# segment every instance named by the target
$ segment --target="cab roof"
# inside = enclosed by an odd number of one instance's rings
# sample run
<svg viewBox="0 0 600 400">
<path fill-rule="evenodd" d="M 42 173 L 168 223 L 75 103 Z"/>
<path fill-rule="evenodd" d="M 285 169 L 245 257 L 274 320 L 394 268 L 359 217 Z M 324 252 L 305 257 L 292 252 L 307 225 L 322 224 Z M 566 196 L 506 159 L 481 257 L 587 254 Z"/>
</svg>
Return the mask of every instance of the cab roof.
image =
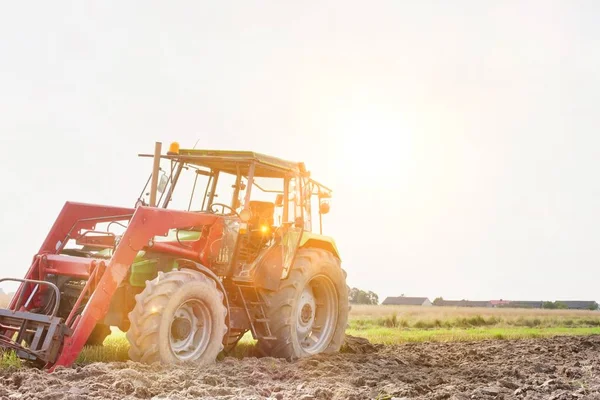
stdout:
<svg viewBox="0 0 600 400">
<path fill-rule="evenodd" d="M 180 149 L 178 154 L 172 154 L 161 157 L 165 158 L 180 161 L 194 165 L 237 175 L 238 171 L 243 175 L 248 176 L 251 163 L 255 163 L 254 177 L 271 177 L 273 178 L 284 177 L 291 174 L 306 173 L 304 163 L 288 161 L 275 157 L 250 151 L 215 150 L 199 149 Z M 139 156 L 152 157 L 152 154 L 142 154 Z"/>
</svg>

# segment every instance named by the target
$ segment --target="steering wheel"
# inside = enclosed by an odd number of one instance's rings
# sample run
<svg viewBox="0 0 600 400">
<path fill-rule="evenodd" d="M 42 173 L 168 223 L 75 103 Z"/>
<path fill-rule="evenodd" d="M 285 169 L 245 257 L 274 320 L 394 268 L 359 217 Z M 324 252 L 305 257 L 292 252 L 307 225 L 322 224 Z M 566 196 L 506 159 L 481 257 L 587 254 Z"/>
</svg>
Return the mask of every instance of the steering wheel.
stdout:
<svg viewBox="0 0 600 400">
<path fill-rule="evenodd" d="M 221 212 L 220 214 L 224 216 L 235 216 L 240 217 L 238 213 L 231 207 L 228 205 L 221 203 L 212 203 L 210 207 L 210 212 L 214 214 L 218 213 L 216 209 L 214 208 L 218 207 L 222 207 Z M 225 209 L 231 210 L 230 211 L 229 213 L 225 213 Z"/>
</svg>

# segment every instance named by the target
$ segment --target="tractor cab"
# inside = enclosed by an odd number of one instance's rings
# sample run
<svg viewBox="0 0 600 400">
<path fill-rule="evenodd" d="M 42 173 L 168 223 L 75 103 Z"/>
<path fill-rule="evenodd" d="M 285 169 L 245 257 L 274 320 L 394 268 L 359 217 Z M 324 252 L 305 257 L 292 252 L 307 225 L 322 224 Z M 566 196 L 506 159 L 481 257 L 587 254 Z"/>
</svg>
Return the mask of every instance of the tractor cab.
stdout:
<svg viewBox="0 0 600 400">
<path fill-rule="evenodd" d="M 168 152 L 157 157 L 151 154 L 141 154 L 140 157 L 155 157 L 155 169 L 141 192 L 136 205 L 183 210 L 218 217 L 207 219 L 206 224 L 170 233 L 168 237 L 176 236 L 175 245 L 190 246 L 201 253 L 201 262 L 215 271 L 217 275 L 242 279 L 251 279 L 254 271 L 260 263 L 277 257 L 284 277 L 300 244 L 303 232 L 312 233 L 314 209 L 318 215 L 318 233 L 322 233 L 322 217 L 329 209 L 330 189 L 311 178 L 303 163 L 288 161 L 258 153 L 246 151 L 180 149 L 178 143 L 172 143 Z M 261 282 L 273 288 L 278 282 L 274 280 L 270 283 L 265 281 Z M 202 240 L 203 235 L 209 239 Z"/>
</svg>

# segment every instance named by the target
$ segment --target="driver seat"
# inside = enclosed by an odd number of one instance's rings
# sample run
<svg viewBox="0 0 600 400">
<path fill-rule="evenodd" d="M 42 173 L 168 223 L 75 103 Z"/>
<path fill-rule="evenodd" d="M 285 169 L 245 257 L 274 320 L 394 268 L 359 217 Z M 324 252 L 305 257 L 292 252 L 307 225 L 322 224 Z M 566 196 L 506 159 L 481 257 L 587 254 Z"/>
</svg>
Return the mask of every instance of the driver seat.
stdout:
<svg viewBox="0 0 600 400">
<path fill-rule="evenodd" d="M 249 222 L 250 225 L 257 227 L 261 225 L 266 225 L 270 227 L 274 226 L 274 216 L 275 206 L 273 202 L 261 201 L 250 201 L 249 205 L 252 216 Z"/>
<path fill-rule="evenodd" d="M 269 239 L 260 230 L 261 227 L 265 225 L 271 228 L 274 223 L 274 212 L 275 208 L 274 203 L 261 201 L 249 201 L 249 208 L 251 212 L 251 218 L 248 222 L 249 231 L 248 234 L 241 237 L 242 241 L 240 246 L 239 255 L 239 260 L 245 263 L 250 263 L 254 261 Z"/>
</svg>

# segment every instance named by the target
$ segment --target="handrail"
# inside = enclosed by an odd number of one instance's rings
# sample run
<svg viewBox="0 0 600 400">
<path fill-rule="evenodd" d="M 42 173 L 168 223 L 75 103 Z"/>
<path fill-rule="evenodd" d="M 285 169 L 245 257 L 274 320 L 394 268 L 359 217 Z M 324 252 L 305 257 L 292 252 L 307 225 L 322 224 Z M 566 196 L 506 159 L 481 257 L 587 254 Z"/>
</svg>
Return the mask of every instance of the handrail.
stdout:
<svg viewBox="0 0 600 400">
<path fill-rule="evenodd" d="M 7 281 L 12 281 L 17 282 L 34 284 L 39 285 L 45 285 L 49 286 L 54 290 L 55 294 L 56 301 L 52 312 L 49 316 L 55 317 L 58 311 L 60 303 L 60 292 L 58 288 L 54 283 L 46 281 L 34 280 L 30 279 L 12 278 L 0 278 L 0 283 Z M 25 290 L 22 290 L 16 303 L 15 304 L 13 312 L 18 311 L 21 305 L 22 300 Z"/>
</svg>

